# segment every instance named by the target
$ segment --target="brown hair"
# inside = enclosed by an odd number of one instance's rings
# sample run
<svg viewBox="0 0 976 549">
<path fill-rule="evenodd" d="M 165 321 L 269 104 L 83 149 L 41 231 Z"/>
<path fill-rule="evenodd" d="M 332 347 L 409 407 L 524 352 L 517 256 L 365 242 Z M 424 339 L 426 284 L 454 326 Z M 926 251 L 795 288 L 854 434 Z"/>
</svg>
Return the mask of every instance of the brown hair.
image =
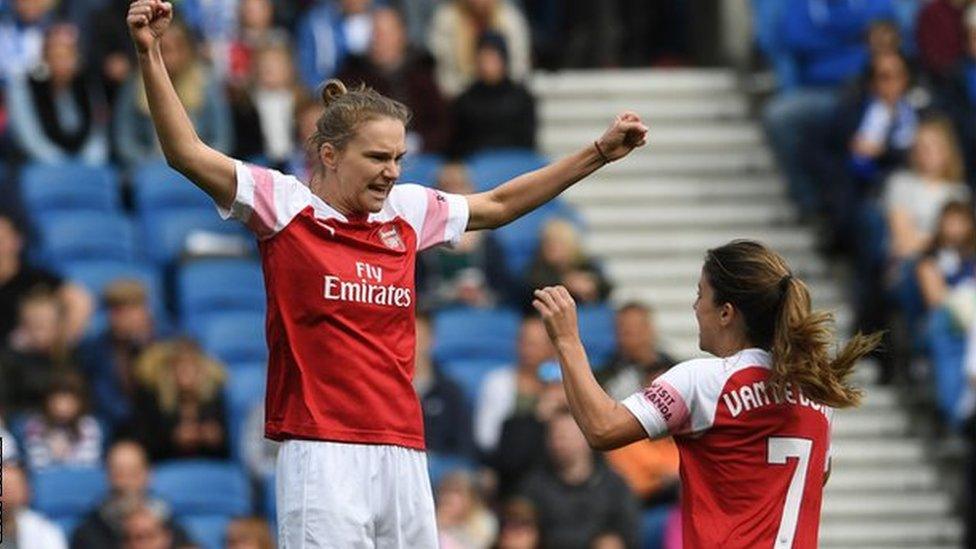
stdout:
<svg viewBox="0 0 976 549">
<path fill-rule="evenodd" d="M 406 127 L 411 117 L 410 109 L 401 102 L 391 99 L 364 85 L 349 91 L 339 79 L 330 79 L 324 85 L 321 91 L 321 99 L 325 109 L 316 125 L 316 132 L 309 138 L 308 147 L 317 153 L 326 142 L 341 150 L 353 137 L 359 126 L 365 122 L 383 118 L 389 118 L 401 121 Z"/>
<path fill-rule="evenodd" d="M 964 178 L 964 167 L 963 158 L 954 127 L 950 119 L 943 115 L 932 115 L 920 121 L 916 134 L 926 130 L 936 131 L 943 140 L 948 158 L 940 176 L 947 182 L 962 182 Z"/>
<path fill-rule="evenodd" d="M 229 544 L 232 539 L 240 541 L 244 540 L 252 542 L 260 549 L 274 549 L 274 543 L 270 528 L 266 521 L 257 517 L 249 517 L 245 518 L 238 518 L 229 523 L 227 528 L 226 535 Z"/>
<path fill-rule="evenodd" d="M 976 213 L 971 203 L 959 201 L 950 201 L 944 205 L 940 213 L 933 238 L 927 250 L 928 255 L 934 254 L 940 249 L 944 247 L 947 243 L 942 231 L 944 222 L 949 215 L 957 214 L 963 216 L 970 224 L 970 233 L 965 246 L 965 251 L 970 255 L 976 254 Z"/>
<path fill-rule="evenodd" d="M 196 388 L 196 395 L 202 403 L 210 402 L 222 388 L 227 376 L 223 365 L 206 354 L 194 340 L 182 337 L 153 344 L 142 353 L 137 360 L 135 368 L 137 378 L 147 388 L 154 392 L 162 409 L 168 413 L 175 411 L 178 404 L 178 391 L 174 374 L 174 364 L 179 359 L 189 357 L 196 361 L 201 369 L 201 379 Z"/>
<path fill-rule="evenodd" d="M 775 394 L 780 394 L 789 385 L 795 385 L 807 397 L 818 403 L 838 408 L 857 406 L 862 396 L 862 391 L 850 385 L 849 378 L 858 360 L 874 350 L 880 342 L 882 334 L 856 335 L 832 358 L 828 355 L 833 342 L 833 314 L 812 310 L 810 294 L 806 285 L 792 274 L 786 262 L 780 255 L 758 242 L 746 240 L 737 240 L 707 252 L 703 272 L 714 291 L 714 304 L 730 303 L 743 317 L 749 343 L 771 352 L 772 358 L 772 372 L 769 383 Z"/>
</svg>

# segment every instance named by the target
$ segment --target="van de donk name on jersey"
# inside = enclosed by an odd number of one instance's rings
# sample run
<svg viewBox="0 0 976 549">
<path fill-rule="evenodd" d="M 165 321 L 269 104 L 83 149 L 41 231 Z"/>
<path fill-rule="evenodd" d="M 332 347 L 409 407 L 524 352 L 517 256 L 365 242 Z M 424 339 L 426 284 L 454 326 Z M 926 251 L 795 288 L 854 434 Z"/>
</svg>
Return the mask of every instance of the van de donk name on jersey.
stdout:
<svg viewBox="0 0 976 549">
<path fill-rule="evenodd" d="M 344 280 L 338 276 L 328 275 L 324 277 L 324 299 L 405 308 L 410 307 L 412 303 L 412 294 L 410 288 L 383 284 L 383 271 L 381 267 L 362 262 L 356 262 L 355 267 L 357 280 Z"/>
</svg>

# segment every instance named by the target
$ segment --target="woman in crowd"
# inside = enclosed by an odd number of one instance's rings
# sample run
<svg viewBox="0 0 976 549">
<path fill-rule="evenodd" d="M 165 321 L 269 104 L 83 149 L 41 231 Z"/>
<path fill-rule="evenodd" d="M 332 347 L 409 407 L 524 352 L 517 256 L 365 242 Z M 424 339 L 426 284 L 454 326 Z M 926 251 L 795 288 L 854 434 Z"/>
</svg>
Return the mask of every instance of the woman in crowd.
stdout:
<svg viewBox="0 0 976 549">
<path fill-rule="evenodd" d="M 528 270 L 527 280 L 529 288 L 538 288 L 555 285 L 564 285 L 576 301 L 582 303 L 593 303 L 605 301 L 611 290 L 611 285 L 593 259 L 585 254 L 578 231 L 568 220 L 554 219 L 543 225 L 538 254 Z"/>
</svg>

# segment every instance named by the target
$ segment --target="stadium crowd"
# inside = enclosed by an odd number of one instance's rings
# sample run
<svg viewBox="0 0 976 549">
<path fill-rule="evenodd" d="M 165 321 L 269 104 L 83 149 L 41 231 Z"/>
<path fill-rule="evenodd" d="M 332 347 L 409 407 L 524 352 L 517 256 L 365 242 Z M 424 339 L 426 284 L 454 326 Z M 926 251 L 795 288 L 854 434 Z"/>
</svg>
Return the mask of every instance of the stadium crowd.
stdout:
<svg viewBox="0 0 976 549">
<path fill-rule="evenodd" d="M 962 435 L 968 447 L 966 491 L 961 499 L 966 510 L 967 546 L 973 546 L 976 430 L 974 424 L 976 373 L 976 325 L 972 312 L 976 297 L 976 219 L 972 201 L 976 180 L 976 5 L 966 0 L 901 1 L 897 0 L 842 1 L 803 0 L 785 10 L 786 2 L 754 1 L 758 44 L 778 80 L 778 90 L 764 106 L 763 119 L 769 140 L 801 216 L 819 226 L 824 250 L 846 261 L 854 274 L 848 298 L 856 307 L 856 327 L 866 332 L 889 329 L 888 346 L 879 356 L 881 382 L 909 386 L 914 397 L 927 398 L 938 412 L 937 433 Z"/>
<path fill-rule="evenodd" d="M 206 195 L 164 164 L 125 24 L 126 0 L 0 0 L 0 333 L 0 435 L 3 452 L 3 547 L 274 547 L 274 443 L 264 439 L 264 291 L 254 245 L 240 227 L 220 221 Z M 657 347 L 652 311 L 642 303 L 608 306 L 612 283 L 581 246 L 582 225 L 570 206 L 557 202 L 499 232 L 468 233 L 454 249 L 434 249 L 418 257 L 418 342 L 414 385 L 422 403 L 441 544 L 444 548 L 657 547 L 677 544 L 677 452 L 670 440 L 640 443 L 605 455 L 593 452 L 569 414 L 548 339 L 530 304 L 531 288 L 560 282 L 584 305 L 581 316 L 601 379 L 616 396 L 628 395 L 675 362 Z M 537 105 L 525 81 L 533 68 L 628 66 L 682 62 L 686 49 L 684 3 L 663 2 L 637 10 L 637 2 L 462 0 L 388 1 L 354 0 L 176 0 L 178 19 L 162 42 L 165 65 L 203 141 L 232 156 L 305 177 L 310 166 L 305 144 L 322 109 L 314 91 L 328 77 L 365 84 L 407 104 L 414 113 L 402 179 L 462 194 L 482 190 L 546 162 L 536 151 Z"/>
</svg>

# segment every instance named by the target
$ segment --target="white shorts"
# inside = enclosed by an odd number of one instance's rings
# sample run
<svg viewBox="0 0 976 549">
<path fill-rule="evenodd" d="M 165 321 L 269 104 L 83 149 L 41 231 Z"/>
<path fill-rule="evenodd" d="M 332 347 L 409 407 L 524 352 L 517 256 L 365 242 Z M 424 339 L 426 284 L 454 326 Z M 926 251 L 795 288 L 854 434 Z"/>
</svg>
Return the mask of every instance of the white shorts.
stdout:
<svg viewBox="0 0 976 549">
<path fill-rule="evenodd" d="M 424 452 L 391 445 L 373 445 L 301 440 L 286 440 L 281 444 L 276 463 L 276 489 L 279 547 L 283 549 L 340 548 L 397 548 L 424 549 L 438 547 L 433 496 Z"/>
</svg>

